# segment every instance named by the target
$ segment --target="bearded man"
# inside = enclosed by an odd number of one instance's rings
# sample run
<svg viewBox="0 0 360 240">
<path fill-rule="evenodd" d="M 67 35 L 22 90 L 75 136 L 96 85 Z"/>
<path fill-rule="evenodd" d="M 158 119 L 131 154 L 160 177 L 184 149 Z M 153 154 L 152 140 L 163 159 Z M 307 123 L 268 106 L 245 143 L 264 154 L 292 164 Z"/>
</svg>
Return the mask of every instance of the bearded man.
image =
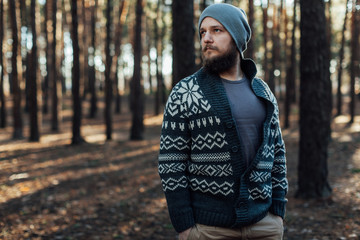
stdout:
<svg viewBox="0 0 360 240">
<path fill-rule="evenodd" d="M 203 66 L 198 72 L 181 80 L 172 90 L 165 108 L 161 135 L 158 167 L 171 221 L 181 240 L 206 239 L 265 239 L 278 240 L 283 238 L 283 224 L 288 186 L 286 175 L 285 145 L 281 133 L 278 107 L 275 97 L 265 82 L 255 76 L 257 71 L 255 63 L 250 59 L 245 59 L 243 55 L 252 34 L 244 11 L 229 4 L 213 4 L 205 9 L 199 19 L 199 32 L 202 50 Z"/>
</svg>

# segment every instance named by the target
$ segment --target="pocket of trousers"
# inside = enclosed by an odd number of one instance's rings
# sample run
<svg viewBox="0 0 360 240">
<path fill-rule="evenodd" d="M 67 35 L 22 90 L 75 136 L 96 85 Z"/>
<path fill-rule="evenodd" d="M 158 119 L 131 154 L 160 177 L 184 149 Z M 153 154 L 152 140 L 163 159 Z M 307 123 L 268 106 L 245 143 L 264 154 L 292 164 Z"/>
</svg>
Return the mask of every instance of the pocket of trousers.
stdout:
<svg viewBox="0 0 360 240">
<path fill-rule="evenodd" d="M 274 223 L 275 221 L 282 230 L 283 228 L 283 222 L 282 218 L 278 216 L 271 213 L 269 213 L 269 217 L 270 215 L 271 217 L 274 221 Z"/>
<path fill-rule="evenodd" d="M 196 234 L 198 230 L 197 229 L 196 225 L 192 227 L 188 236 L 187 240 L 194 240 L 199 239 L 195 236 L 198 234 Z"/>
</svg>

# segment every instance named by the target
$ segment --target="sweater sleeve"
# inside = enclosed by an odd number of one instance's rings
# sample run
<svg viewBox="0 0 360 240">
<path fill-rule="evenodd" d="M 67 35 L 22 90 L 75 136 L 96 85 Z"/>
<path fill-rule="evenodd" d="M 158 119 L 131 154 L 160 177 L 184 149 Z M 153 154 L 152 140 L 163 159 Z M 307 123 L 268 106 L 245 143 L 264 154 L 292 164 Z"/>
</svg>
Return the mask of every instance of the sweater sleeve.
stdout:
<svg viewBox="0 0 360 240">
<path fill-rule="evenodd" d="M 287 173 L 286 167 L 285 144 L 283 140 L 280 127 L 279 121 L 278 119 L 277 123 L 274 153 L 274 163 L 272 171 L 272 204 L 269 211 L 274 214 L 284 218 L 285 214 L 285 208 L 287 200 L 286 196 L 288 189 L 288 182 L 286 176 L 286 171 Z"/>
<path fill-rule="evenodd" d="M 186 111 L 186 106 L 181 100 L 177 93 L 177 87 L 175 86 L 168 99 L 164 112 L 164 116 L 160 140 L 160 149 L 158 161 L 158 169 L 162 184 L 163 190 L 165 194 L 171 221 L 176 231 L 181 232 L 195 225 L 190 199 L 189 186 L 187 175 L 187 163 L 190 158 L 191 138 Z"/>
</svg>

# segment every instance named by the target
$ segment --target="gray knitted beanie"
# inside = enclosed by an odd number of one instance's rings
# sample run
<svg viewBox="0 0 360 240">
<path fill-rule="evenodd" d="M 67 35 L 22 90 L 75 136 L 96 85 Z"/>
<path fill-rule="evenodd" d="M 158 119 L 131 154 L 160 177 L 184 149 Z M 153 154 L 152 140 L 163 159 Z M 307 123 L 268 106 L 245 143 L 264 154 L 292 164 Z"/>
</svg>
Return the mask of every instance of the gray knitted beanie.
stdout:
<svg viewBox="0 0 360 240">
<path fill-rule="evenodd" d="M 223 25 L 233 38 L 240 53 L 243 54 L 247 47 L 247 43 L 250 39 L 251 35 L 251 30 L 249 25 L 247 19 L 245 12 L 241 9 L 229 4 L 221 3 L 211 5 L 204 10 L 201 15 L 199 19 L 198 27 L 199 31 L 201 24 L 205 17 L 212 17 Z M 201 40 L 201 34 L 200 37 Z"/>
</svg>

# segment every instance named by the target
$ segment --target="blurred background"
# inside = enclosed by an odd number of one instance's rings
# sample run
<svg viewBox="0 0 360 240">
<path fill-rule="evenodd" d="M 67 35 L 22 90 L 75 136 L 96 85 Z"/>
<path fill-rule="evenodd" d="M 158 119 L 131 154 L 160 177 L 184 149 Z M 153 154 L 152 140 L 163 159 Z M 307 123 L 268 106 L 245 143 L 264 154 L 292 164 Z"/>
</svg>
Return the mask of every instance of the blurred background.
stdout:
<svg viewBox="0 0 360 240">
<path fill-rule="evenodd" d="M 202 10 L 212 3 L 226 2 L 245 9 L 253 35 L 244 56 L 254 60 L 258 70 L 257 76 L 266 81 L 278 100 L 281 124 L 287 148 L 288 173 L 290 186 L 287 216 L 285 220 L 285 239 L 360 239 L 360 0 L 215 0 L 0 0 L 0 239 L 175 239 L 176 235 L 168 218 L 166 205 L 157 171 L 157 158 L 163 109 L 172 87 L 183 78 L 192 74 L 202 67 L 200 43 L 197 24 Z"/>
</svg>

